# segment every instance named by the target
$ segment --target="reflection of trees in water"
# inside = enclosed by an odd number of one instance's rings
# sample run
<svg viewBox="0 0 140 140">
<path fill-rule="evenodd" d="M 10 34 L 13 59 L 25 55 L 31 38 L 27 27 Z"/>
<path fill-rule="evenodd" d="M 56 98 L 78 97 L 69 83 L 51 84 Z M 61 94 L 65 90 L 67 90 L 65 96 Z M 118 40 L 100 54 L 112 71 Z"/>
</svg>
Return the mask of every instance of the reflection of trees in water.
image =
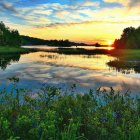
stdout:
<svg viewBox="0 0 140 140">
<path fill-rule="evenodd" d="M 140 73 L 140 62 L 138 65 L 134 67 L 134 69 L 136 73 Z"/>
<path fill-rule="evenodd" d="M 136 73 L 140 73 L 140 62 L 133 62 L 127 61 L 113 60 L 115 61 L 111 61 L 107 63 L 108 66 L 114 69 L 119 72 L 123 73 L 124 74 L 129 74 L 133 72 L 134 71 Z"/>
<path fill-rule="evenodd" d="M 7 67 L 9 65 L 13 62 L 18 62 L 20 58 L 20 54 L 15 54 L 11 55 L 0 55 L 0 69 L 5 70 Z"/>
</svg>

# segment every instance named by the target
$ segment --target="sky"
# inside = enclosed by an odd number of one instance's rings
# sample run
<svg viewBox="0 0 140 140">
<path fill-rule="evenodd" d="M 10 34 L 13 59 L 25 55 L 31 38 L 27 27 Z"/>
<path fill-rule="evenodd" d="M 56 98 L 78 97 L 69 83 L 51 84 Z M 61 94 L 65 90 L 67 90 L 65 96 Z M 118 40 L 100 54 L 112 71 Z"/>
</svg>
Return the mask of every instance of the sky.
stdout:
<svg viewBox="0 0 140 140">
<path fill-rule="evenodd" d="M 132 26 L 136 27 L 140 26 L 140 0 L 0 0 L 0 21 L 2 21 L 8 26 L 13 29 L 18 29 L 20 34 L 45 39 L 68 39 L 71 41 L 89 43 L 94 43 L 98 42 L 102 44 L 108 44 L 112 43 L 115 39 L 120 37 L 124 28 Z"/>
</svg>

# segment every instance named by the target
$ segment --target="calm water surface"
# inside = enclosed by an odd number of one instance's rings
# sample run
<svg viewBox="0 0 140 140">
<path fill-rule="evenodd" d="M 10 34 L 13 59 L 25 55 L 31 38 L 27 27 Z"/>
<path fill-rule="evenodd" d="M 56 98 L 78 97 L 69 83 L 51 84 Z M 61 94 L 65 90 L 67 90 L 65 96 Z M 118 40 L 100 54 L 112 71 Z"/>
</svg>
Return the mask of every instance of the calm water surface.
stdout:
<svg viewBox="0 0 140 140">
<path fill-rule="evenodd" d="M 133 69 L 128 72 L 119 72 L 115 69 L 110 68 L 106 63 L 110 61 L 117 59 L 111 56 L 105 55 L 67 55 L 48 52 L 43 52 L 39 51 L 41 52 L 36 52 L 28 54 L 18 55 L 0 55 L 0 82 L 1 88 L 10 87 L 10 84 L 7 78 L 15 76 L 20 78 L 19 86 L 22 87 L 27 88 L 35 90 L 43 85 L 41 84 L 54 85 L 60 87 L 69 89 L 73 84 L 77 84 L 77 90 L 80 92 L 85 92 L 90 89 L 95 89 L 101 87 L 105 88 L 109 87 L 113 87 L 114 89 L 126 91 L 126 90 L 131 89 L 132 93 L 139 95 L 140 91 L 140 73 L 136 73 Z"/>
</svg>

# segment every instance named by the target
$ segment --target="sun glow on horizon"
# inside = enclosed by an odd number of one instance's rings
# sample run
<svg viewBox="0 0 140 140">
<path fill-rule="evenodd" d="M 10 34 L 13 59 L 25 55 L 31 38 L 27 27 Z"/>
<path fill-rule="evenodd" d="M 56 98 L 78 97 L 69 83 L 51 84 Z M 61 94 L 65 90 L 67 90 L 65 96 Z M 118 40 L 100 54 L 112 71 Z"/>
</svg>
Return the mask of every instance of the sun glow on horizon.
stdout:
<svg viewBox="0 0 140 140">
<path fill-rule="evenodd" d="M 37 2 L 31 0 L 27 3 L 23 0 L 15 0 L 14 4 L 12 3 L 8 3 L 3 0 L 0 2 L 0 7 L 3 8 L 0 13 L 1 20 L 9 27 L 13 29 L 17 29 L 21 35 L 27 35 L 33 37 L 49 40 L 53 40 L 55 39 L 59 40 L 63 40 L 67 39 L 71 41 L 84 43 L 91 44 L 98 42 L 100 44 L 112 46 L 114 40 L 120 38 L 123 30 L 125 28 L 132 26 L 136 28 L 140 25 L 140 13 L 139 15 L 140 10 L 139 5 L 140 7 L 140 2 L 137 0 L 136 1 L 137 4 L 133 5 L 130 9 L 130 5 L 133 0 L 129 0 L 129 3 L 122 0 L 119 1 L 115 0 L 98 0 L 89 2 L 88 0 L 82 0 L 75 2 L 69 3 L 69 0 L 63 0 L 59 3 L 57 0 L 49 1 L 41 0 Z M 1 5 L 6 5 L 5 7 Z"/>
<path fill-rule="evenodd" d="M 109 51 L 114 50 L 114 47 L 107 47 L 108 52 Z"/>
<path fill-rule="evenodd" d="M 113 42 L 112 40 L 108 40 L 107 42 L 108 46 L 110 46 L 114 43 Z"/>
</svg>

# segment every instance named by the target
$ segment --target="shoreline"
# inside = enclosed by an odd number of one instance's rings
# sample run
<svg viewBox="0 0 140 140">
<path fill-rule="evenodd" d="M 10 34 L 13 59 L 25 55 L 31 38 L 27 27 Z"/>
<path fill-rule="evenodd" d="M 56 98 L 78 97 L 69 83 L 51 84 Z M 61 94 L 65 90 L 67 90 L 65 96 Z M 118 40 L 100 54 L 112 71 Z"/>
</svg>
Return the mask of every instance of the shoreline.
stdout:
<svg viewBox="0 0 140 140">
<path fill-rule="evenodd" d="M 21 54 L 40 51 L 49 52 L 64 54 L 69 55 L 76 55 L 80 54 L 91 55 L 110 55 L 115 57 L 122 61 L 122 60 L 125 61 L 140 61 L 140 50 L 138 49 L 133 50 L 131 49 L 115 49 L 111 50 L 107 49 L 100 49 L 96 48 L 98 49 L 89 50 L 85 48 L 66 48 L 50 49 L 45 49 L 47 50 L 40 48 L 25 48 L 13 46 L 0 46 L 0 54 L 10 54 L 8 53 L 12 54 L 19 53 Z"/>
<path fill-rule="evenodd" d="M 6 54 L 4 55 L 8 54 L 6 55 L 11 54 L 22 54 L 26 53 L 35 52 L 36 50 L 37 49 L 32 49 L 24 48 L 13 46 L 0 46 L 0 54 Z"/>
</svg>

